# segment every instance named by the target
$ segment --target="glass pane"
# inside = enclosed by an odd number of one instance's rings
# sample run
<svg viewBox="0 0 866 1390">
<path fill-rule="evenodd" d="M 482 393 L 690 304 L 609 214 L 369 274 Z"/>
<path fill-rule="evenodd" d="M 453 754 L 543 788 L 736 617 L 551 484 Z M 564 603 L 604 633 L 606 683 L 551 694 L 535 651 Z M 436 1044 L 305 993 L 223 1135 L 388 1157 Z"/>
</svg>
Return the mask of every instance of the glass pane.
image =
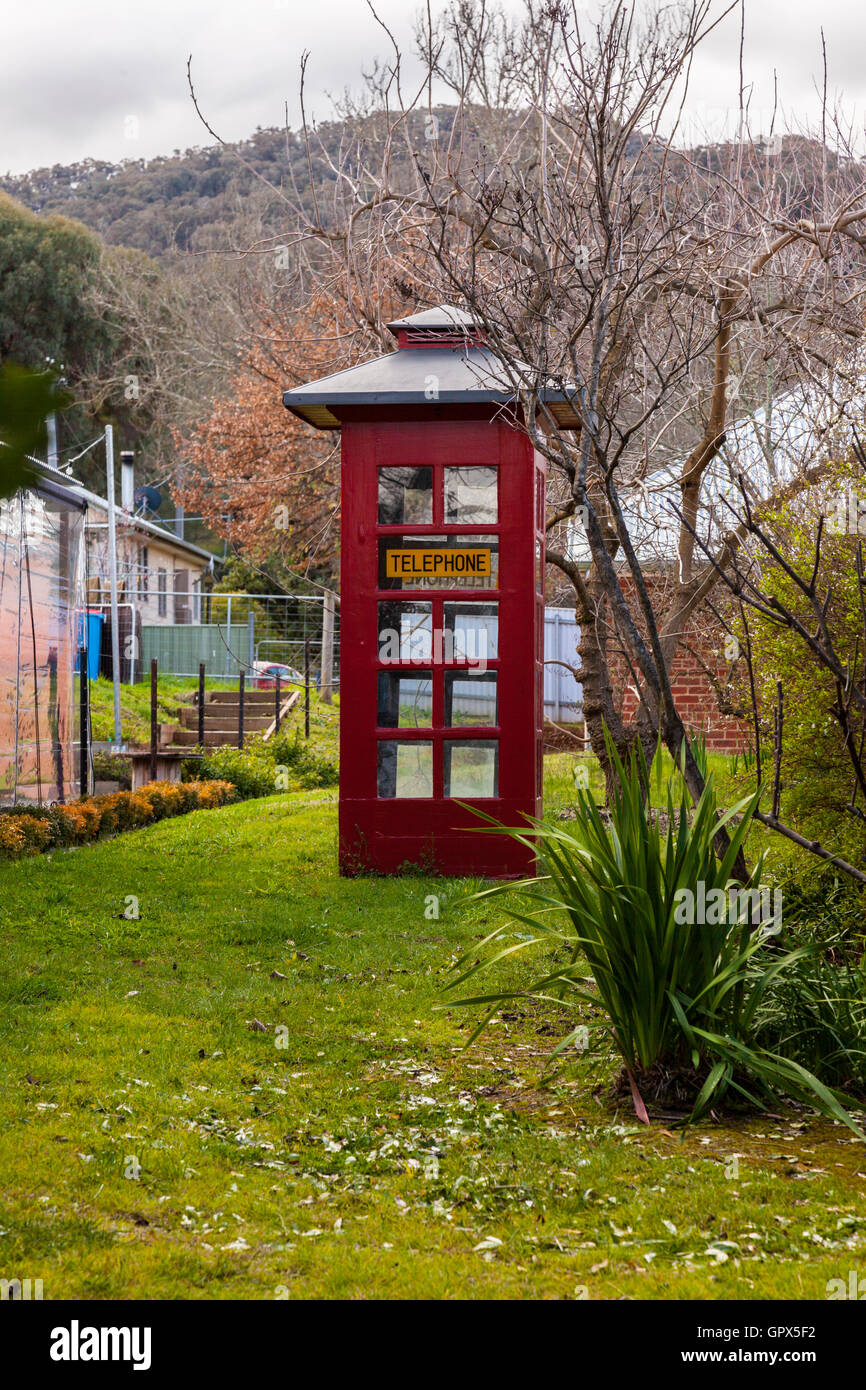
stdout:
<svg viewBox="0 0 866 1390">
<path fill-rule="evenodd" d="M 409 675 L 381 671 L 378 676 L 378 725 L 383 728 L 398 727 L 428 727 L 432 722 L 432 672 L 427 671 Z"/>
<path fill-rule="evenodd" d="M 543 595 L 544 591 L 545 548 L 544 542 L 538 537 L 536 543 L 536 590 L 538 594 Z"/>
<path fill-rule="evenodd" d="M 489 660 L 498 657 L 498 605 L 467 602 L 456 603 L 446 601 L 444 605 L 445 659 L 466 660 L 480 668 Z"/>
<path fill-rule="evenodd" d="M 378 483 L 378 522 L 382 524 L 431 523 L 433 519 L 432 508 L 432 468 L 383 468 L 379 470 Z"/>
<path fill-rule="evenodd" d="M 432 658 L 432 604 L 428 602 L 410 602 L 383 602 L 378 605 L 378 648 L 379 660 L 383 662 L 429 662 Z"/>
<path fill-rule="evenodd" d="M 480 466 L 464 467 L 447 466 L 444 471 L 445 509 L 445 522 L 472 525 L 496 523 L 498 519 L 497 468 Z"/>
<path fill-rule="evenodd" d="M 496 587 L 498 579 L 498 539 L 494 536 L 397 536 L 381 537 L 379 541 L 379 589 L 423 589 L 427 588 L 450 589 L 463 588 L 488 589 Z"/>
<path fill-rule="evenodd" d="M 433 796 L 433 743 L 428 741 L 388 741 L 378 742 L 378 772 L 377 781 L 379 797 L 418 798 L 428 798 Z"/>
<path fill-rule="evenodd" d="M 480 675 L 463 672 L 445 672 L 445 725 L 454 727 L 479 726 L 490 726 L 497 724 L 497 677 L 495 673 Z"/>
<path fill-rule="evenodd" d="M 443 743 L 444 757 L 444 796 L 453 798 L 470 799 L 484 797 L 494 797 L 498 795 L 498 740 L 471 741 L 467 740 L 447 740 Z"/>
</svg>

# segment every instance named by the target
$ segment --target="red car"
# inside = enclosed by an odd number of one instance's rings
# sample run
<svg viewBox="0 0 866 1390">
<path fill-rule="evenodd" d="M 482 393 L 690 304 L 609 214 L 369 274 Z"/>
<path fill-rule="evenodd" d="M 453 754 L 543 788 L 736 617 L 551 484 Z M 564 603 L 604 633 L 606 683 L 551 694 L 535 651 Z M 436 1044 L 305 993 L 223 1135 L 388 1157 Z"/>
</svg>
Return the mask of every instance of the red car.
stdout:
<svg viewBox="0 0 866 1390">
<path fill-rule="evenodd" d="M 255 662 L 253 666 L 253 684 L 256 689 L 275 689 L 277 674 L 280 678 L 281 686 L 304 685 L 304 675 L 288 665 L 276 662 Z"/>
</svg>

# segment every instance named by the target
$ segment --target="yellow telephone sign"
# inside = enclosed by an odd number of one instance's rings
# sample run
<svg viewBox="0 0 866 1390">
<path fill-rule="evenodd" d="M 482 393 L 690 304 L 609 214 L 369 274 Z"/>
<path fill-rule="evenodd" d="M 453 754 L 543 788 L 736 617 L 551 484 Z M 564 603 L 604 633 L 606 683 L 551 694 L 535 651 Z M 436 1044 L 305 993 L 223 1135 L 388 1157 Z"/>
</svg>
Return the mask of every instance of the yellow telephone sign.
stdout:
<svg viewBox="0 0 866 1390">
<path fill-rule="evenodd" d="M 386 575 L 390 578 L 440 578 L 446 581 L 454 577 L 489 577 L 491 573 L 491 552 L 489 548 L 460 547 L 451 549 L 437 548 L 392 549 L 386 551 Z"/>
</svg>

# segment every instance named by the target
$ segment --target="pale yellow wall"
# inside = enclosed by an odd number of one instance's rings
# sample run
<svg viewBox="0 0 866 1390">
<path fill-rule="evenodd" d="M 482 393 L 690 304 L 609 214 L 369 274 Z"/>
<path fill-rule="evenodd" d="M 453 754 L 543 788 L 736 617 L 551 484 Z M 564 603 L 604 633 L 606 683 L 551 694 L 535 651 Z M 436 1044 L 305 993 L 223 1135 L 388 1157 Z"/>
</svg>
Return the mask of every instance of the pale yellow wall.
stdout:
<svg viewBox="0 0 866 1390">
<path fill-rule="evenodd" d="M 118 583 L 123 589 L 122 601 L 134 602 L 144 624 L 175 624 L 175 573 L 187 570 L 189 593 L 183 600 L 189 611 L 188 621 L 200 622 L 194 589 L 196 580 L 201 584 L 208 567 L 195 556 L 182 554 L 156 536 L 143 531 L 129 531 L 119 523 L 117 533 Z M 90 582 L 90 603 L 107 603 L 109 570 L 107 529 L 88 529 L 88 575 Z M 159 570 L 165 570 L 166 593 L 165 614 L 159 612 Z M 139 551 L 143 545 L 147 550 L 147 583 L 139 570 Z M 100 581 L 98 594 L 95 581 Z"/>
</svg>

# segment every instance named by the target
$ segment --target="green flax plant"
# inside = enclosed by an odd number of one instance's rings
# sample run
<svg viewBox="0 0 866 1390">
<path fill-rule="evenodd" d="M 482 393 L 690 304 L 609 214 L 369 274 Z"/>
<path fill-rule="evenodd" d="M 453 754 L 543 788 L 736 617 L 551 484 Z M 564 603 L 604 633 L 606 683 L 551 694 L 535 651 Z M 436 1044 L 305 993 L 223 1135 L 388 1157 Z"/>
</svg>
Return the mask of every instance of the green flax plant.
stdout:
<svg viewBox="0 0 866 1390">
<path fill-rule="evenodd" d="M 608 812 L 604 816 L 589 792 L 579 789 L 576 820 L 567 823 L 532 821 L 522 828 L 505 828 L 488 817 L 482 833 L 506 834 L 536 850 L 539 874 L 517 885 L 499 884 L 476 896 L 503 896 L 507 920 L 455 964 L 449 992 L 532 947 L 554 947 L 556 963 L 523 987 L 461 997 L 458 1003 L 485 1009 L 472 1041 L 506 1002 L 523 996 L 572 1006 L 577 1023 L 555 1050 L 557 1055 L 576 1044 L 589 1018 L 605 1031 L 621 1059 L 638 1118 L 648 1123 L 644 1094 L 663 1095 L 673 1076 L 693 1100 L 690 1118 L 697 1119 L 731 1092 L 758 1106 L 783 1095 L 816 1108 L 863 1134 L 838 1095 L 795 1059 L 756 1044 L 762 1009 L 776 983 L 796 967 L 809 948 L 783 950 L 779 941 L 780 921 L 772 912 L 755 921 L 755 906 L 770 895 L 760 895 L 761 862 L 743 885 L 733 879 L 733 869 L 752 822 L 758 796 L 746 798 L 724 812 L 717 808 L 712 776 L 694 807 L 678 775 L 668 783 L 666 814 L 653 813 L 646 803 L 647 769 L 638 750 L 625 767 L 608 742 L 617 780 Z M 714 902 L 724 895 L 724 909 L 696 914 L 720 920 L 686 921 L 688 902 Z M 729 848 L 719 859 L 713 841 L 720 827 L 728 828 Z M 505 944 L 515 921 L 530 929 L 517 943 Z"/>
</svg>

